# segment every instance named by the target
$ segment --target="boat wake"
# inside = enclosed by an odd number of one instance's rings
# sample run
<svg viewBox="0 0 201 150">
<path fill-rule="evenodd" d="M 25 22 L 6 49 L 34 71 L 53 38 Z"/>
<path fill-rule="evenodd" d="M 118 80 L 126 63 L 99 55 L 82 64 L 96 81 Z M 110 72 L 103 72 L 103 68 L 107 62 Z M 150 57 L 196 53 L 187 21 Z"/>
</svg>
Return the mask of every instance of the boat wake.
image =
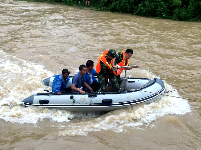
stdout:
<svg viewBox="0 0 201 150">
<path fill-rule="evenodd" d="M 68 135 L 72 136 L 79 135 L 86 135 L 92 131 L 108 130 L 112 130 L 116 132 L 126 132 L 125 127 L 142 128 L 142 129 L 147 126 L 153 126 L 156 119 L 165 115 L 171 114 L 178 115 L 182 115 L 190 111 L 190 106 L 187 100 L 180 98 L 170 97 L 173 96 L 179 96 L 179 93 L 169 84 L 165 83 L 166 91 L 174 91 L 169 94 L 171 96 L 163 96 L 159 99 L 149 104 L 141 104 L 136 106 L 132 106 L 127 108 L 114 111 L 104 114 L 97 112 L 72 112 L 64 110 L 48 109 L 44 108 L 32 107 L 23 107 L 20 105 L 22 99 L 36 93 L 43 92 L 44 89 L 48 89 L 43 84 L 41 80 L 48 77 L 53 76 L 53 73 L 47 70 L 41 65 L 35 64 L 31 62 L 23 60 L 14 56 L 8 54 L 2 51 L 0 51 L 0 97 L 0 119 L 9 122 L 23 124 L 27 123 L 30 124 L 38 124 L 39 121 L 43 121 L 44 119 L 48 119 L 52 122 L 58 122 L 63 124 L 58 124 L 60 130 L 59 135 Z M 135 76 L 137 74 L 142 74 L 148 78 L 152 78 L 156 77 L 150 72 L 145 70 L 134 70 L 136 71 L 130 72 L 131 76 Z M 74 119 L 78 120 L 77 123 L 74 123 L 70 120 L 76 120 Z"/>
<path fill-rule="evenodd" d="M 148 126 L 150 126 L 148 127 L 154 126 L 154 121 L 158 118 L 163 116 L 172 114 L 173 115 L 183 115 L 190 111 L 190 106 L 187 100 L 179 98 L 173 98 L 169 96 L 164 96 L 159 99 L 149 104 L 140 104 L 140 105 L 124 109 L 113 111 L 106 114 L 98 117 L 92 120 L 93 121 L 84 122 L 73 124 L 63 127 L 63 130 L 58 134 L 63 136 L 68 135 L 72 136 L 79 135 L 86 136 L 89 132 L 94 131 L 108 130 L 112 130 L 115 132 L 126 132 L 128 131 L 124 128 L 126 127 L 130 127 L 140 129 L 138 128 L 143 129 Z M 166 88 L 169 90 L 173 90 L 173 89 L 170 85 L 166 84 Z M 178 96 L 178 94 L 176 91 L 171 94 L 171 96 Z"/>
</svg>

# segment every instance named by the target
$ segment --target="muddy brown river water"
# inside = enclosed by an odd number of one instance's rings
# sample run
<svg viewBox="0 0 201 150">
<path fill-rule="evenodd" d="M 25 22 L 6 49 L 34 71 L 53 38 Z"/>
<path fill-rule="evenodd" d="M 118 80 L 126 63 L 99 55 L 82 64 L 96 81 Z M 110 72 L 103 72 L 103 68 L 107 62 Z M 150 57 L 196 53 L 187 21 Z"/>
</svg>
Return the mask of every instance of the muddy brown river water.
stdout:
<svg viewBox="0 0 201 150">
<path fill-rule="evenodd" d="M 144 149 L 155 150 L 176 150 L 180 149 L 187 150 L 197 150 L 201 149 L 201 57 L 201 24 L 194 22 L 184 22 L 140 17 L 128 14 L 123 14 L 95 11 L 84 8 L 83 9 L 67 6 L 7 0 L 0 0 L 0 149 L 38 150 L 47 149 L 95 149 L 99 150 L 106 149 L 131 150 L 135 149 L 146 150 Z M 78 112 L 30 107 L 26 108 L 20 105 L 21 100 L 31 95 L 50 88 L 43 85 L 41 80 L 55 74 L 59 74 L 63 68 L 68 68 L 73 76 L 78 70 L 79 64 L 85 64 L 88 59 L 92 59 L 96 63 L 100 54 L 106 50 L 111 48 L 117 51 L 123 51 L 129 48 L 133 48 L 134 52 L 129 64 L 138 64 L 140 67 L 127 72 L 130 77 L 141 77 L 152 78 L 157 77 L 163 79 L 166 87 L 166 91 L 171 91 L 168 96 L 164 96 L 160 99 L 149 104 L 144 104 L 103 114 L 98 112 Z"/>
</svg>

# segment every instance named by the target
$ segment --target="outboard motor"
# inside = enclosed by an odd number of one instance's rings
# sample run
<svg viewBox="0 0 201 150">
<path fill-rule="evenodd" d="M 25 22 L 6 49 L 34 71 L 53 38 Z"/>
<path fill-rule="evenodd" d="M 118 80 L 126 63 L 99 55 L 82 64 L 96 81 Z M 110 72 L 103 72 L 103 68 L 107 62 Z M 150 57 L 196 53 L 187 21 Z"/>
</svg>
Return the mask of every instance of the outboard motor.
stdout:
<svg viewBox="0 0 201 150">
<path fill-rule="evenodd" d="M 120 92 L 123 93 L 126 89 L 127 79 L 129 78 L 124 77 L 126 78 L 121 78 L 122 80 L 122 82 L 120 86 Z"/>
<path fill-rule="evenodd" d="M 120 91 L 121 93 L 127 90 L 126 89 L 126 88 L 128 77 L 126 77 L 126 73 L 128 67 L 131 67 L 136 68 L 136 65 L 132 65 L 134 66 L 123 66 L 119 68 L 125 68 L 125 76 L 123 79 L 122 77 L 122 82 L 120 86 Z"/>
</svg>

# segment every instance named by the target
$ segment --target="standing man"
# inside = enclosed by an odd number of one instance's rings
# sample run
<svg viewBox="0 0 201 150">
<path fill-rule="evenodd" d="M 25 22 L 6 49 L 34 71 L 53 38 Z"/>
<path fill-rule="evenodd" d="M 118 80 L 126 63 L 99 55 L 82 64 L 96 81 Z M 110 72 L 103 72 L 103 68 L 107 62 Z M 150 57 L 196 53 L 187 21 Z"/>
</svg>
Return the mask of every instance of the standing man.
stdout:
<svg viewBox="0 0 201 150">
<path fill-rule="evenodd" d="M 84 91 L 89 92 L 94 92 L 98 90 L 99 84 L 95 77 L 94 78 L 94 74 L 97 72 L 93 69 L 94 67 L 94 62 L 92 60 L 88 60 L 86 63 L 87 71 L 85 75 L 83 76 L 84 78 L 84 84 L 83 82 L 84 86 Z"/>
<path fill-rule="evenodd" d="M 73 91 L 74 92 L 80 92 L 81 94 L 85 94 L 85 91 L 83 89 L 83 75 L 85 75 L 87 70 L 87 67 L 84 65 L 80 65 L 79 68 L 79 72 L 76 74 L 74 76 L 72 80 L 72 84 L 71 88 Z"/>
<path fill-rule="evenodd" d="M 70 71 L 69 73 L 68 69 L 63 69 L 62 72 L 62 74 L 58 75 L 55 76 L 52 87 L 52 92 L 57 94 L 59 95 L 64 92 L 67 92 L 69 89 L 66 88 L 66 86 L 69 80 L 70 80 L 69 77 Z"/>
<path fill-rule="evenodd" d="M 113 72 L 113 68 L 117 68 L 112 65 L 111 60 L 115 58 L 116 56 L 116 51 L 112 49 L 108 50 L 107 50 L 102 54 L 100 56 L 96 66 L 96 71 L 98 75 L 97 74 L 98 78 L 99 84 L 100 89 L 99 87 L 99 92 L 106 92 L 105 87 L 107 83 L 108 79 L 108 77 L 110 81 L 112 86 L 111 91 L 114 92 L 118 92 L 119 90 L 119 86 L 117 77 Z"/>
<path fill-rule="evenodd" d="M 120 67 L 125 66 L 129 66 L 129 60 L 132 56 L 133 55 L 133 51 L 132 49 L 128 49 L 124 52 L 125 51 L 119 52 L 117 53 L 116 58 L 115 57 L 112 61 L 113 66 L 115 66 L 115 64 L 118 64 L 116 65 Z M 120 75 L 125 68 L 119 68 L 121 69 L 116 70 L 118 71 L 113 71 L 113 73 L 117 76 L 119 84 L 120 86 L 121 82 Z M 133 68 L 134 67 L 129 67 L 125 69 L 129 70 Z M 138 65 L 137 64 L 135 68 L 137 68 L 140 66 Z"/>
</svg>

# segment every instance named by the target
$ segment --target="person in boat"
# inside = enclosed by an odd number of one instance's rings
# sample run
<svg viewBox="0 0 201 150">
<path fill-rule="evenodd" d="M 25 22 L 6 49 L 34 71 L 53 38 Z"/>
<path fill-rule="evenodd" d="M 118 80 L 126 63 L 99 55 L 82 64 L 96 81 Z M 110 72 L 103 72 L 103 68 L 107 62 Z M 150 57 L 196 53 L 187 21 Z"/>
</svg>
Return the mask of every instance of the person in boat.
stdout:
<svg viewBox="0 0 201 150">
<path fill-rule="evenodd" d="M 94 76 L 97 76 L 96 70 L 93 68 L 91 71 Z"/>
<path fill-rule="evenodd" d="M 94 67 L 94 62 L 92 60 L 88 60 L 86 63 L 87 71 L 85 75 L 83 76 L 84 80 L 83 78 L 84 82 L 83 81 L 84 86 L 84 91 L 89 92 L 95 92 L 97 91 L 99 87 L 99 83 L 98 82 L 94 76 L 94 74 L 97 72 L 93 69 Z"/>
<path fill-rule="evenodd" d="M 59 75 L 55 75 L 55 76 L 52 87 L 52 92 L 60 95 L 60 94 L 65 92 L 69 92 L 71 90 L 68 88 L 66 88 L 66 86 L 70 79 L 69 78 L 70 71 L 67 70 L 69 69 L 63 69 L 62 72 L 63 73 Z"/>
<path fill-rule="evenodd" d="M 125 51 L 119 52 L 117 53 L 115 58 L 112 60 L 112 64 L 113 66 L 117 65 L 117 67 L 128 66 L 129 66 L 129 60 L 132 56 L 133 55 L 133 51 L 132 49 L 128 49 L 124 52 Z M 122 81 L 121 80 L 120 75 L 125 68 L 119 68 L 117 71 L 113 71 L 113 73 L 117 76 L 119 84 L 120 85 Z M 125 69 L 129 70 L 133 68 L 134 67 L 129 67 Z M 135 68 L 138 68 L 139 66 L 140 65 L 136 65 Z"/>
<path fill-rule="evenodd" d="M 112 65 L 111 60 L 113 60 L 116 56 L 116 51 L 112 49 L 108 50 L 107 50 L 102 54 L 101 54 L 99 58 L 96 66 L 96 70 L 98 78 L 99 84 L 99 92 L 106 92 L 105 86 L 106 86 L 108 79 L 108 77 L 111 83 L 111 91 L 114 92 L 118 92 L 119 90 L 119 86 L 117 76 L 114 74 L 113 69 L 118 67 Z"/>
<path fill-rule="evenodd" d="M 83 77 L 86 73 L 87 71 L 87 67 L 84 65 L 80 65 L 79 68 L 79 72 L 76 74 L 74 76 L 72 80 L 72 87 L 71 85 L 72 92 L 80 92 L 81 94 L 85 94 L 85 91 L 83 89 Z"/>
</svg>

